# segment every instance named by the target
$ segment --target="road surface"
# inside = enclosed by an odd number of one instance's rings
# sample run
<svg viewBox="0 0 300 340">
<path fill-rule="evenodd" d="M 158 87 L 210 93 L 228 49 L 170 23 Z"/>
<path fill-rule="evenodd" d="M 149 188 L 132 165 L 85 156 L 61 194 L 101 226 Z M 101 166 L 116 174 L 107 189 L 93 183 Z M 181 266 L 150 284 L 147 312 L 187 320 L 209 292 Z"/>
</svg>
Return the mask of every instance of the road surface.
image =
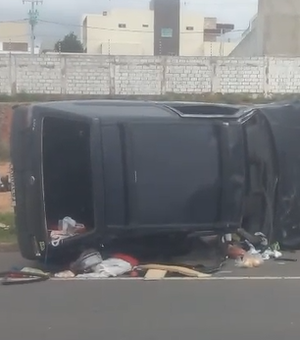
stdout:
<svg viewBox="0 0 300 340">
<path fill-rule="evenodd" d="M 26 339 L 37 340 L 57 339 L 62 340 L 102 339 L 109 340 L 165 340 L 202 339 L 206 340 L 267 339 L 277 340 L 298 338 L 300 333 L 299 311 L 300 307 L 300 279 L 292 279 L 283 280 L 278 277 L 285 275 L 300 276 L 299 263 L 273 264 L 254 270 L 235 270 L 231 272 L 231 268 L 219 275 L 236 276 L 258 275 L 262 277 L 270 275 L 278 279 L 266 279 L 252 280 L 246 279 L 198 281 L 190 280 L 170 280 L 153 282 L 132 280 L 86 281 L 50 281 L 41 283 L 10 287 L 0 286 L 0 296 L 1 306 L 0 319 L 1 339 L 10 340 Z M 15 254 L 0 254 L 0 268 L 5 269 L 12 265 L 21 264 L 22 260 Z"/>
</svg>

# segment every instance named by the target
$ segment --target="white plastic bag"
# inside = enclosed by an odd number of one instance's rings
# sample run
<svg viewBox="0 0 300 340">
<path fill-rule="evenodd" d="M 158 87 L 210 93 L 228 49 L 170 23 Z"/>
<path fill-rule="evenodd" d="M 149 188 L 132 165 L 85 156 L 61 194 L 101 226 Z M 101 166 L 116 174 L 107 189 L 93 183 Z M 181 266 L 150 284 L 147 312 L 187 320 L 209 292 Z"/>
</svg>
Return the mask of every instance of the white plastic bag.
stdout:
<svg viewBox="0 0 300 340">
<path fill-rule="evenodd" d="M 75 275 L 72 271 L 68 270 L 61 272 L 55 274 L 54 276 L 57 278 L 74 278 L 75 276 Z"/>
<path fill-rule="evenodd" d="M 93 273 L 81 274 L 76 277 L 83 278 L 101 278 L 116 277 L 124 274 L 131 271 L 132 269 L 132 265 L 128 262 L 121 259 L 115 258 L 110 258 L 108 259 L 103 261 L 99 264 L 94 267 L 93 269 Z"/>
</svg>

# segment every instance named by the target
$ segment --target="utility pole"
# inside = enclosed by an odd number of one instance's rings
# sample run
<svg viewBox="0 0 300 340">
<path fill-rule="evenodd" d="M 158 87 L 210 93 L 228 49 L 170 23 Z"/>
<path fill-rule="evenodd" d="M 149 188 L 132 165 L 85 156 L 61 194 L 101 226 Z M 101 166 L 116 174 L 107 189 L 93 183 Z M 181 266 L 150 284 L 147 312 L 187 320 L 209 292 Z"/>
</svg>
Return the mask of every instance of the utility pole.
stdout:
<svg viewBox="0 0 300 340">
<path fill-rule="evenodd" d="M 29 21 L 31 29 L 31 55 L 34 55 L 35 43 L 35 27 L 37 24 L 38 20 L 38 16 L 39 14 L 37 8 L 36 10 L 36 5 L 44 3 L 43 2 L 43 0 L 23 0 L 23 4 L 27 3 L 31 3 L 31 8 L 28 13 Z"/>
</svg>

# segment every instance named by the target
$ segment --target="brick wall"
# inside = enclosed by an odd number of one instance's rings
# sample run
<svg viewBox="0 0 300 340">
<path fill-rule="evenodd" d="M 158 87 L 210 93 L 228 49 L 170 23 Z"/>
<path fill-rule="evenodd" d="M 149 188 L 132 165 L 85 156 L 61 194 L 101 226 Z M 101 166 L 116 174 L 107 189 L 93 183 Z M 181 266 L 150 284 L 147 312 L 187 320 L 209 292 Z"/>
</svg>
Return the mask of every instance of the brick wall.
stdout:
<svg viewBox="0 0 300 340">
<path fill-rule="evenodd" d="M 71 55 L 63 54 L 61 55 L 43 55 L 39 56 L 21 55 L 0 55 L 0 93 L 11 94 L 19 93 L 81 95 L 158 95 L 168 93 L 262 93 L 300 93 L 300 58 L 233 58 L 225 57 L 221 58 L 193 57 L 145 57 L 119 56 Z"/>
</svg>

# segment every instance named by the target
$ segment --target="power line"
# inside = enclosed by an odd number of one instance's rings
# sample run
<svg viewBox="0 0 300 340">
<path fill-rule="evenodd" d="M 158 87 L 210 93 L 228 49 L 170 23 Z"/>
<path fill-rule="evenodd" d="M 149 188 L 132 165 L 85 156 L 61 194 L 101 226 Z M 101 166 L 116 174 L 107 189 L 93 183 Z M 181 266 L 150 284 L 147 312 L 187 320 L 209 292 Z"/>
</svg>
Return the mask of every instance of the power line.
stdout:
<svg viewBox="0 0 300 340">
<path fill-rule="evenodd" d="M 14 35 L 2 36 L 1 34 L 1 38 L 6 39 L 20 38 L 27 37 L 30 35 L 28 34 L 25 34 L 21 35 Z"/>
<path fill-rule="evenodd" d="M 208 6 L 212 5 L 233 6 L 242 6 L 246 5 L 247 6 L 252 5 L 256 5 L 258 1 L 252 0 L 232 0 L 228 1 L 214 0 L 181 0 L 181 4 L 182 6 L 187 5 L 191 5 Z M 127 0 L 126 2 L 127 6 L 130 2 L 137 4 L 137 3 L 141 4 L 141 0 Z M 111 6 L 113 5 L 113 1 L 109 0 L 109 5 Z M 149 5 L 147 4 L 149 3 L 145 2 L 145 6 Z"/>
<path fill-rule="evenodd" d="M 12 20 L 4 20 L 0 21 L 0 23 L 16 23 L 25 22 L 29 20 L 25 18 L 24 19 Z"/>
</svg>

